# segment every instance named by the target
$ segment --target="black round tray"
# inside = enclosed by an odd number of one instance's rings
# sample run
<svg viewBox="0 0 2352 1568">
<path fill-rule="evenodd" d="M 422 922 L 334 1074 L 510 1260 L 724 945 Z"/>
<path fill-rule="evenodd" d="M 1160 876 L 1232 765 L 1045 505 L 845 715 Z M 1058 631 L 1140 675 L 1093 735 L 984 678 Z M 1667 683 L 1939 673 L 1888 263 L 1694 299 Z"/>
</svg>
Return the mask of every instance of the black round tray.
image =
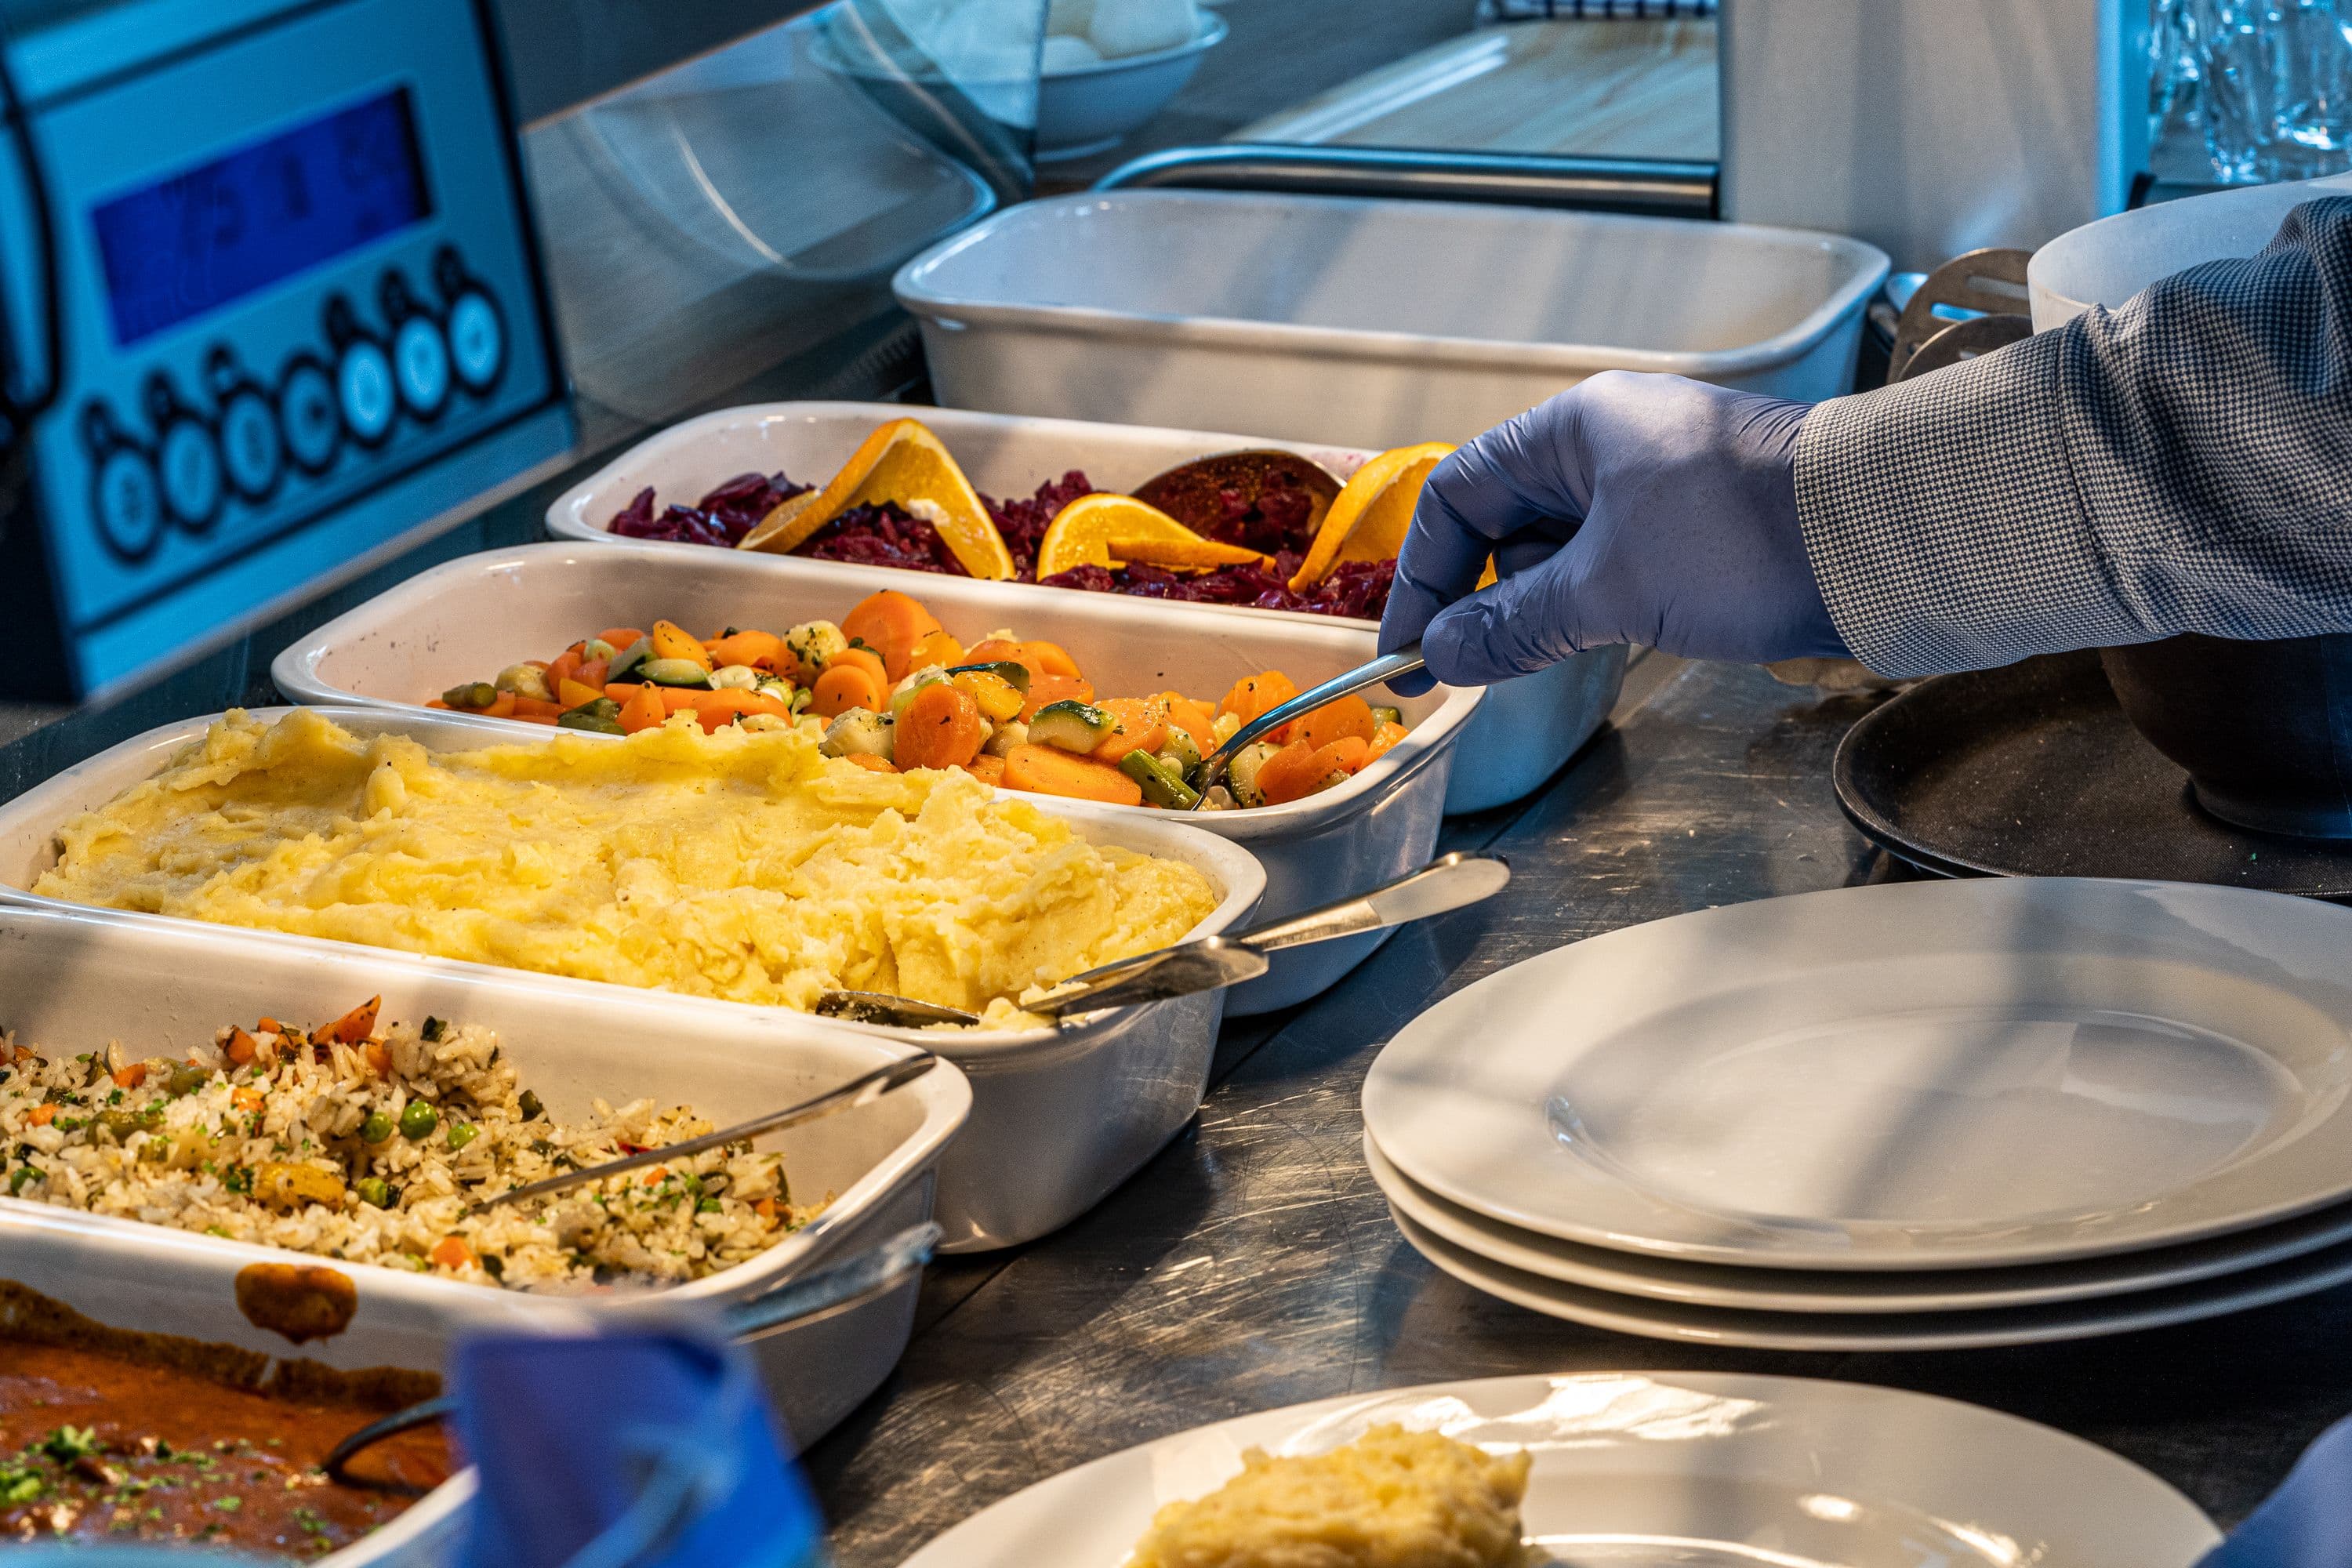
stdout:
<svg viewBox="0 0 2352 1568">
<path fill-rule="evenodd" d="M 2001 668 L 1932 679 L 1889 700 L 1856 723 L 1842 741 L 1832 766 L 1835 789 L 1844 813 L 1863 833 L 1909 864 L 1944 875 L 2116 877 L 2213 883 L 2352 900 L 2352 847 L 2242 831 L 2205 815 L 2191 800 L 2187 773 L 2153 749 L 2126 720 L 2094 651 L 2036 658 Z"/>
</svg>

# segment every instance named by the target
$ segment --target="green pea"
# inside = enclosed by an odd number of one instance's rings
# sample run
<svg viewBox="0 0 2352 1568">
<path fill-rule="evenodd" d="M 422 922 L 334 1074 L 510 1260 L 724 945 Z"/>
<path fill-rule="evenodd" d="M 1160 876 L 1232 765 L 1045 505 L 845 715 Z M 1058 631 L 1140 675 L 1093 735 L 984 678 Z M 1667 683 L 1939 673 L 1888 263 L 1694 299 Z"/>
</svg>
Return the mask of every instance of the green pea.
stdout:
<svg viewBox="0 0 2352 1568">
<path fill-rule="evenodd" d="M 385 1182 L 377 1177 L 367 1177 L 360 1180 L 356 1184 L 357 1194 L 363 1203 L 381 1209 L 390 1207 L 390 1191 Z"/>
<path fill-rule="evenodd" d="M 473 1124 L 453 1121 L 448 1128 L 446 1135 L 446 1146 L 451 1152 L 461 1150 L 474 1141 L 478 1135 L 478 1128 Z"/>
<path fill-rule="evenodd" d="M 9 1180 L 9 1191 L 12 1195 L 21 1193 L 25 1186 L 40 1178 L 41 1174 L 36 1168 L 28 1165 L 20 1165 L 11 1173 Z"/>
<path fill-rule="evenodd" d="M 399 1130 L 403 1136 L 412 1141 L 421 1141 L 431 1134 L 439 1124 L 439 1114 L 432 1105 L 422 1100 L 411 1100 L 399 1118 Z"/>
<path fill-rule="evenodd" d="M 394 1120 L 382 1110 L 369 1113 L 362 1124 L 360 1134 L 363 1142 L 373 1144 L 382 1143 L 389 1138 L 394 1130 Z"/>
</svg>

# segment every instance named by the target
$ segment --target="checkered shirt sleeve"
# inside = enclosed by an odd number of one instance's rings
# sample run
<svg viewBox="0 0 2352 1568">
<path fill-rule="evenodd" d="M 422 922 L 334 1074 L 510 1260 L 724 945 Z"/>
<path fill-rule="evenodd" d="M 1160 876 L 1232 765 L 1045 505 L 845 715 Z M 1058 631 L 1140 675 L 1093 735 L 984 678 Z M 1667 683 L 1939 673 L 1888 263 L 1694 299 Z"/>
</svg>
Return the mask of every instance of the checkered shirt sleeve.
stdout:
<svg viewBox="0 0 2352 1568">
<path fill-rule="evenodd" d="M 2101 309 L 2013 346 L 1885 389 L 1825 402 L 1802 425 L 1795 466 L 1800 512 L 1810 556 L 1832 619 L 1857 658 L 1885 676 L 1906 677 L 2004 664 L 2037 653 L 2146 641 L 2190 631 L 2248 639 L 2352 631 L 2352 197 L 2305 204 L 2257 257 L 2210 263 L 2158 282 L 2115 311 Z"/>
</svg>

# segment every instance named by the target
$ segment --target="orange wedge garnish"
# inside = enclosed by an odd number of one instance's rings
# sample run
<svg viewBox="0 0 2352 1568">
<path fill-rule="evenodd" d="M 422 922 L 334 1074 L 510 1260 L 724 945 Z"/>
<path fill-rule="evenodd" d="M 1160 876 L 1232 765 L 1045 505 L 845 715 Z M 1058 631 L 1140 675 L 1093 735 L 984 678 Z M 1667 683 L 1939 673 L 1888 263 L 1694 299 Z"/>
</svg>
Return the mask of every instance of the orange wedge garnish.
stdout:
<svg viewBox="0 0 2352 1568">
<path fill-rule="evenodd" d="M 1060 510 L 1040 542 L 1035 572 L 1039 580 L 1087 564 L 1115 569 L 1135 561 L 1172 570 L 1208 571 L 1223 565 L 1264 563 L 1267 558 L 1260 552 L 1208 540 L 1150 505 L 1123 494 L 1096 493 L 1077 498 Z"/>
<path fill-rule="evenodd" d="M 1006 580 L 1015 575 L 1015 567 L 999 531 L 976 492 L 939 438 L 917 419 L 900 418 L 877 426 L 849 460 L 821 490 L 782 502 L 746 535 L 737 548 L 779 553 L 790 552 L 828 522 L 853 507 L 891 502 L 911 510 L 938 509 L 932 523 L 970 575 L 978 579 Z M 929 508 L 915 509 L 913 502 L 930 502 Z"/>
<path fill-rule="evenodd" d="M 1437 463 L 1455 449 L 1451 444 L 1433 442 L 1386 451 L 1368 461 L 1351 477 L 1326 515 L 1306 559 L 1288 584 L 1293 592 L 1304 592 L 1319 584 L 1342 562 L 1383 560 L 1396 557 L 1405 538 L 1423 484 Z"/>
</svg>

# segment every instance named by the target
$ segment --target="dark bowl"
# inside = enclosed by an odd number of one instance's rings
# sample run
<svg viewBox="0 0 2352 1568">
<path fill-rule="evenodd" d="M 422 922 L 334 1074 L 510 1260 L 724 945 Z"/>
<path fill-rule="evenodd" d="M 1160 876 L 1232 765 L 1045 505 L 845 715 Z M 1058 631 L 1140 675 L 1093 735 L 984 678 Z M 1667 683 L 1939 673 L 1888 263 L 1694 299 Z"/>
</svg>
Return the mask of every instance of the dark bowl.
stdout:
<svg viewBox="0 0 2352 1568">
<path fill-rule="evenodd" d="M 2101 649 L 2102 664 L 2125 713 L 2144 738 L 2190 774 L 2193 796 L 2204 810 L 2225 822 L 2256 831 L 2309 838 L 2352 839 L 2352 636 L 2325 636 L 2263 641 L 2242 641 L 2190 635 L 2142 645 Z"/>
</svg>

